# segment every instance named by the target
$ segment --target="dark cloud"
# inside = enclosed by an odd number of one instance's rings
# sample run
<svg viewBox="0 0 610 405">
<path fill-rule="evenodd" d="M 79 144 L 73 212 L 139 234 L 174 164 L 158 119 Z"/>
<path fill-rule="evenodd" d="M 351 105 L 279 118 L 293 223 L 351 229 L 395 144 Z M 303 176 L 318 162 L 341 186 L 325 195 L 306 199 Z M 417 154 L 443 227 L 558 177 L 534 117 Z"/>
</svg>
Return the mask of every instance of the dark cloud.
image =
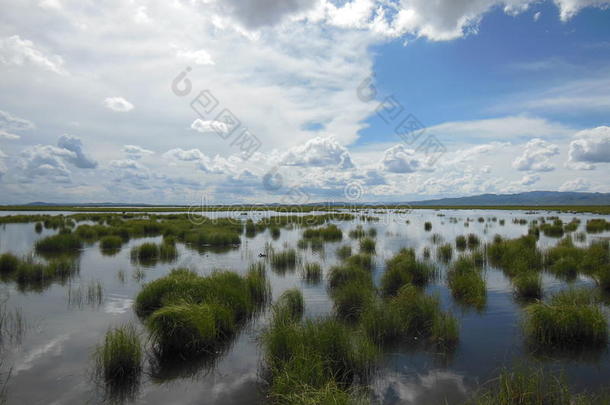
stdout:
<svg viewBox="0 0 610 405">
<path fill-rule="evenodd" d="M 269 26 L 277 24 L 285 17 L 294 13 L 310 9 L 319 1 L 317 0 L 228 0 L 224 2 L 228 7 L 231 14 L 235 16 L 237 20 L 247 28 L 254 29 L 264 26 Z"/>
</svg>

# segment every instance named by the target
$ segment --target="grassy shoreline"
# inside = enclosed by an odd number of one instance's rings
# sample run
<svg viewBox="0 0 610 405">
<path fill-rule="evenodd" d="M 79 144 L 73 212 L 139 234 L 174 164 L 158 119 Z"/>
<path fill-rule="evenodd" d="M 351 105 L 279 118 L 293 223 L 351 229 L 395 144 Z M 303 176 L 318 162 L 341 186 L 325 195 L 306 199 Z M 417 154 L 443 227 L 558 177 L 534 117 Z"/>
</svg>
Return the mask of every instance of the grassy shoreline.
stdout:
<svg viewBox="0 0 610 405">
<path fill-rule="evenodd" d="M 482 210 L 553 211 L 573 213 L 581 213 L 610 214 L 610 205 L 584 205 L 580 206 L 566 205 L 500 205 L 496 206 L 476 205 L 453 206 L 441 205 L 436 206 L 400 205 L 365 205 L 351 206 L 347 204 L 343 205 L 326 205 L 322 204 L 307 206 L 285 205 L 222 205 L 201 207 L 175 206 L 118 207 L 94 206 L 40 206 L 8 205 L 0 206 L 0 211 L 17 211 L 28 212 L 51 211 L 86 212 L 113 212 L 117 213 L 130 212 L 192 212 L 197 215 L 202 212 L 249 211 L 272 211 L 290 213 L 321 211 L 333 211 L 343 209 L 365 210 L 378 209 L 403 210 L 407 209 L 420 210 Z"/>
</svg>

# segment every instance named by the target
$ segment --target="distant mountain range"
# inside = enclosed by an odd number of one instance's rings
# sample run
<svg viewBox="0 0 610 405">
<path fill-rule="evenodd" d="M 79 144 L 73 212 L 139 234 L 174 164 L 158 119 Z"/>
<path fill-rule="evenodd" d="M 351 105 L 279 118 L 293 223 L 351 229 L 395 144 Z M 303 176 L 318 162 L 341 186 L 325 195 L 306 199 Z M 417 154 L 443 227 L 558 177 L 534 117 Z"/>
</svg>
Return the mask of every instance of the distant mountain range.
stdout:
<svg viewBox="0 0 610 405">
<path fill-rule="evenodd" d="M 408 204 L 414 206 L 533 206 L 566 205 L 582 206 L 593 205 L 610 205 L 610 193 L 565 192 L 545 191 L 533 191 L 513 194 L 485 194 L 474 196 L 435 199 L 431 200 L 385 203 L 391 205 Z M 25 206 L 68 206 L 91 207 L 185 207 L 182 205 L 163 205 L 127 203 L 113 203 L 109 202 L 95 203 L 61 203 L 33 202 Z M 305 205 L 336 205 L 333 203 L 311 203 Z M 357 205 L 380 205 L 384 203 L 362 203 Z M 255 205 L 266 205 L 264 204 L 251 204 Z M 267 204 L 271 205 L 281 205 L 279 204 Z"/>
<path fill-rule="evenodd" d="M 409 202 L 410 205 L 419 206 L 500 206 L 505 205 L 528 206 L 569 205 L 610 205 L 610 193 L 565 192 L 545 191 L 533 191 L 514 194 L 485 194 L 474 196 L 436 199 L 432 200 L 418 201 Z"/>
</svg>

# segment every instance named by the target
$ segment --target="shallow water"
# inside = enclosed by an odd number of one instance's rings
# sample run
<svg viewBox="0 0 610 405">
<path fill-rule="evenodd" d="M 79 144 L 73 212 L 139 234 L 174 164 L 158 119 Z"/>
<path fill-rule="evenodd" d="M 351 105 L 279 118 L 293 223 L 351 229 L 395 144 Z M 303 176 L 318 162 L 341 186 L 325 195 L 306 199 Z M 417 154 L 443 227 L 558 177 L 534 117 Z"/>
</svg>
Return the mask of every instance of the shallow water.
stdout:
<svg viewBox="0 0 610 405">
<path fill-rule="evenodd" d="M 132 239 L 116 256 L 102 256 L 97 243 L 87 246 L 80 256 L 80 274 L 66 285 L 54 284 L 41 292 L 20 292 L 13 283 L 0 283 L 0 291 L 8 310 L 20 309 L 26 323 L 26 329 L 21 339 L 3 342 L 1 367 L 4 379 L 10 373 L 7 386 L 9 404 L 70 404 L 99 403 L 107 400 L 102 389 L 93 378 L 91 354 L 109 326 L 131 321 L 139 325 L 144 337 L 145 333 L 131 307 L 134 299 L 142 284 L 162 276 L 175 267 L 190 267 L 205 275 L 218 268 L 245 272 L 249 264 L 256 261 L 268 242 L 278 249 L 288 246 L 295 248 L 303 229 L 297 228 L 290 230 L 282 229 L 279 239 L 273 240 L 268 231 L 251 238 L 242 237 L 241 247 L 220 253 L 210 252 L 199 253 L 178 244 L 180 254 L 177 262 L 140 268 L 130 262 L 130 248 L 149 240 L 155 241 L 161 238 Z M 385 404 L 459 404 L 479 382 L 486 381 L 496 375 L 501 367 L 534 360 L 525 349 L 520 327 L 521 305 L 515 301 L 509 281 L 499 269 L 487 268 L 485 273 L 488 293 L 486 309 L 481 312 L 463 310 L 455 304 L 442 278 L 427 290 L 440 295 L 442 304 L 458 317 L 460 325 L 460 344 L 450 356 L 430 352 L 407 343 L 383 357 L 378 375 L 372 382 L 374 401 Z M 265 402 L 259 378 L 260 354 L 257 338 L 266 323 L 266 314 L 261 314 L 252 324 L 247 326 L 226 352 L 219 355 L 214 364 L 195 361 L 172 369 L 157 370 L 147 364 L 144 376 L 135 397 L 135 403 L 160 404 L 249 404 Z M 438 232 L 446 242 L 454 243 L 456 236 L 475 232 L 483 241 L 491 241 L 495 234 L 513 238 L 527 233 L 528 225 L 513 224 L 513 218 L 535 219 L 541 216 L 558 216 L 566 222 L 577 216 L 582 221 L 578 232 L 583 230 L 587 218 L 600 217 L 592 214 L 562 214 L 545 212 L 458 210 L 419 210 L 406 214 L 371 211 L 367 214 L 381 218 L 379 222 L 364 223 L 365 229 L 372 227 L 377 229 L 374 278 L 378 281 L 384 270 L 384 262 L 404 247 L 414 247 L 420 256 L 425 246 L 431 247 L 434 261 L 436 245 L 431 242 L 431 235 Z M 564 369 L 569 382 L 576 389 L 600 389 L 610 378 L 610 355 L 605 351 L 588 353 L 577 357 L 535 358 L 550 368 Z M 276 274 L 268 265 L 268 274 L 275 299 L 286 289 L 297 287 L 303 291 L 307 317 L 328 315 L 332 309 L 324 284 L 310 285 L 302 281 L 298 271 Z M 23 255 L 31 253 L 36 240 L 56 232 L 48 229 L 37 235 L 32 224 L 0 224 L 0 252 L 11 252 Z M 362 221 L 334 222 L 345 232 L 342 242 L 326 243 L 323 251 L 299 250 L 304 261 L 319 261 L 325 271 L 338 261 L 335 252 L 338 246 L 349 243 L 356 252 L 359 244 L 346 234 Z M 104 286 L 103 302 L 88 303 L 78 295 L 89 283 L 98 281 Z M 544 292 L 566 287 L 566 283 L 546 274 L 544 278 Z M 252 212 L 245 216 L 238 213 L 216 213 L 218 217 L 233 215 L 243 220 L 278 214 L 265 212 Z M 539 247 L 551 247 L 559 239 L 540 236 Z M 478 217 L 505 219 L 504 227 L 496 221 L 477 222 Z M 610 236 L 606 233 L 587 236 L 587 244 L 596 238 Z M 433 224 L 430 233 L 423 230 L 426 220 Z M 592 282 L 583 277 L 573 282 L 578 285 Z M 473 220 L 465 227 L 465 218 Z"/>
</svg>

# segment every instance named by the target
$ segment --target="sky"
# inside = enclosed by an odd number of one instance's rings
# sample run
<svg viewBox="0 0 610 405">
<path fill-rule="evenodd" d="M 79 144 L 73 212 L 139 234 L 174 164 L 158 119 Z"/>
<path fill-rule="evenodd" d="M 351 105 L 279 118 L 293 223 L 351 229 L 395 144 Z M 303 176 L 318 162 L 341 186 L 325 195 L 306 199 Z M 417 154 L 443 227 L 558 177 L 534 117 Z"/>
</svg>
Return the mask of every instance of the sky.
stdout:
<svg viewBox="0 0 610 405">
<path fill-rule="evenodd" d="M 152 1 L 134 0 L 0 0 L 0 205 L 34 202 L 79 203 L 105 202 L 190 205 L 227 203 L 400 202 L 491 193 L 502 194 L 539 190 L 610 192 L 610 2 L 598 0 L 179 0 Z"/>
</svg>

